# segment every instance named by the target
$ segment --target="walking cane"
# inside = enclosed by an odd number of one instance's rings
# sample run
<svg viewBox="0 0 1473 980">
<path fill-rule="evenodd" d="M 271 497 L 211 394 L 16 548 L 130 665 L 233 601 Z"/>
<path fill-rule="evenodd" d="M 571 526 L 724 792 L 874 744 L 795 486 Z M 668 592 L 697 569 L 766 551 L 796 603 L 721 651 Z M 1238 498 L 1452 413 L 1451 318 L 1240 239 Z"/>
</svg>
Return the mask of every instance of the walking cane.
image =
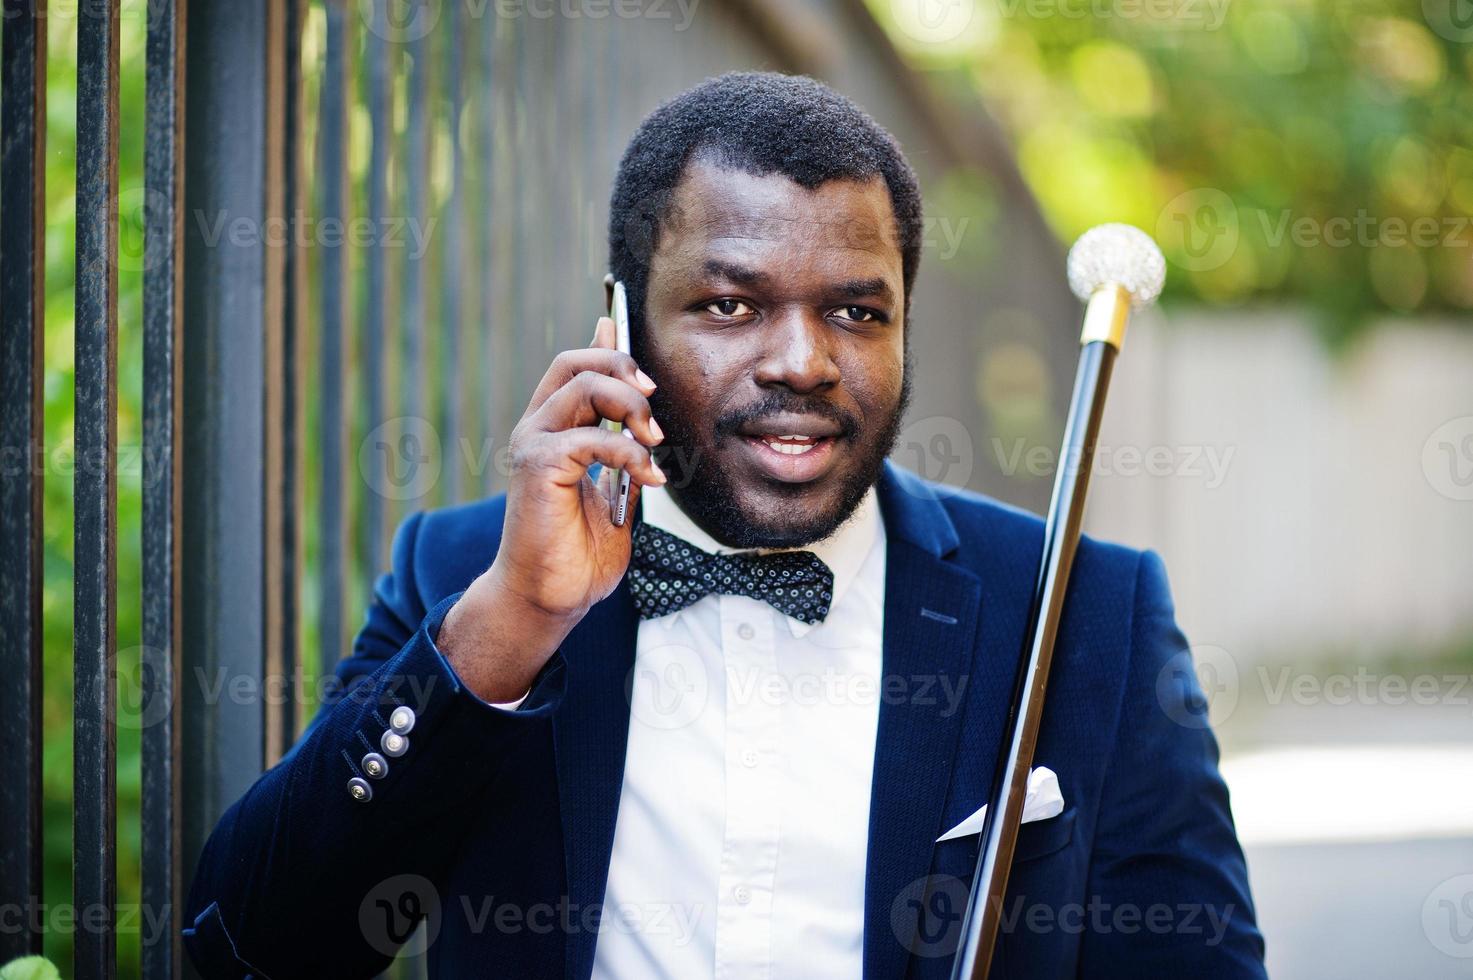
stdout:
<svg viewBox="0 0 1473 980">
<path fill-rule="evenodd" d="M 962 923 L 961 940 L 951 974 L 952 980 L 986 980 L 999 929 L 1002 908 L 1026 794 L 1027 779 L 1038 736 L 1053 647 L 1080 532 L 1089 477 L 1112 366 L 1121 345 L 1131 310 L 1151 305 L 1162 290 L 1165 272 L 1164 257 L 1147 234 L 1130 225 L 1108 224 L 1091 229 L 1077 240 L 1067 258 L 1070 289 L 1087 304 L 1081 335 L 1081 352 L 1044 534 L 1044 544 L 1005 729 L 1006 735 L 995 770 L 973 883 Z"/>
</svg>

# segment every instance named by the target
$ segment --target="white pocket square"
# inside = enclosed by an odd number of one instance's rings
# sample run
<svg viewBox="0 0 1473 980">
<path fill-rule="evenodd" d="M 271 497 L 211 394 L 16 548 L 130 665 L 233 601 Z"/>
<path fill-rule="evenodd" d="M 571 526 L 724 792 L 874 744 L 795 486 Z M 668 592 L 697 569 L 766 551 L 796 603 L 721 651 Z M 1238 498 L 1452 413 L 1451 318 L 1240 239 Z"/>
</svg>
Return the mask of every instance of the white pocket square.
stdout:
<svg viewBox="0 0 1473 980">
<path fill-rule="evenodd" d="M 1022 818 L 1023 823 L 1038 821 L 1056 816 L 1062 812 L 1064 805 L 1056 774 L 1046 767 L 1038 767 L 1030 770 Z M 937 839 L 937 843 L 980 833 L 983 827 L 988 807 L 984 804 L 981 808 Z"/>
</svg>

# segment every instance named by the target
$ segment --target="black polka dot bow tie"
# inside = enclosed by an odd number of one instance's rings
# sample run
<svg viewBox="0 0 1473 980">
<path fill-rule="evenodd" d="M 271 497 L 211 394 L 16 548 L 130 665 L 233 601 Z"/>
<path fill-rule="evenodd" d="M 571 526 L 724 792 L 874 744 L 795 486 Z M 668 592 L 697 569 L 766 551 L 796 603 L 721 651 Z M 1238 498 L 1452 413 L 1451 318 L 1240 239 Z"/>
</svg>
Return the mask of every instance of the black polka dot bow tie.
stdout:
<svg viewBox="0 0 1473 980">
<path fill-rule="evenodd" d="M 821 623 L 829 612 L 833 595 L 833 574 L 829 567 L 811 551 L 799 551 L 757 554 L 716 555 L 704 551 L 676 536 L 642 522 L 634 529 L 632 558 L 629 570 L 631 591 L 637 612 L 643 618 L 653 618 L 676 612 L 713 593 L 746 596 L 768 603 L 782 613 L 807 624 Z"/>
</svg>

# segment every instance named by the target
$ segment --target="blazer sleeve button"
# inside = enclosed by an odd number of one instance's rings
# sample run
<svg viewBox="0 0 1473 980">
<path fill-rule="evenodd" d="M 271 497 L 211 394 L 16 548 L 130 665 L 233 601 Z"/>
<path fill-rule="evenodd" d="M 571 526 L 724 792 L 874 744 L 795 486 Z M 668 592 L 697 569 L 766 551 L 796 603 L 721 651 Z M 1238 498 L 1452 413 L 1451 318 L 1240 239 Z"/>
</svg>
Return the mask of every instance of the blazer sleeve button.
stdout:
<svg viewBox="0 0 1473 980">
<path fill-rule="evenodd" d="M 403 756 L 409 748 L 409 738 L 388 728 L 381 737 L 380 743 L 383 754 L 390 758 L 397 758 Z"/>
<path fill-rule="evenodd" d="M 358 777 L 354 777 L 348 781 L 348 790 L 353 799 L 358 802 L 367 803 L 372 799 L 373 793 L 372 789 L 368 782 L 362 778 Z"/>
<path fill-rule="evenodd" d="M 380 753 L 371 752 L 364 755 L 361 761 L 361 767 L 370 779 L 383 779 L 388 773 L 388 762 Z"/>
<path fill-rule="evenodd" d="M 418 717 L 412 708 L 401 705 L 393 710 L 389 719 L 389 727 L 399 735 L 407 735 L 413 728 Z"/>
</svg>

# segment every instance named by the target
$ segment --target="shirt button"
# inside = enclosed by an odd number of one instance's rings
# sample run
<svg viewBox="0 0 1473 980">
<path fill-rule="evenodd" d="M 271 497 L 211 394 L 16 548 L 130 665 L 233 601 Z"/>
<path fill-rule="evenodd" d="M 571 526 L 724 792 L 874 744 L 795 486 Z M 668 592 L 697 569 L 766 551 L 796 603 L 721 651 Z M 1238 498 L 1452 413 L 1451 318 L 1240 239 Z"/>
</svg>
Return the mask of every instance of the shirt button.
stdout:
<svg viewBox="0 0 1473 980">
<path fill-rule="evenodd" d="M 362 758 L 361 765 L 367 776 L 372 779 L 382 779 L 388 774 L 387 760 L 378 753 L 370 752 Z"/>
<path fill-rule="evenodd" d="M 743 765 L 748 768 L 754 768 L 760 763 L 760 755 L 756 750 L 750 749 L 746 749 L 741 754 L 740 758 Z"/>
<path fill-rule="evenodd" d="M 407 735 L 413 728 L 417 719 L 415 712 L 407 706 L 399 706 L 392 711 L 389 720 L 389 726 L 396 733 L 400 735 Z"/>
<path fill-rule="evenodd" d="M 348 789 L 350 794 L 355 801 L 366 803 L 372 799 L 373 792 L 368 782 L 360 777 L 354 777 L 348 781 Z"/>
<path fill-rule="evenodd" d="M 755 635 L 755 629 L 748 623 L 741 623 L 737 629 L 737 633 L 740 638 L 745 641 L 751 641 Z"/>
<path fill-rule="evenodd" d="M 751 900 L 751 891 L 746 885 L 738 885 L 733 890 L 733 896 L 736 902 L 741 905 L 747 905 Z"/>
<path fill-rule="evenodd" d="M 385 731 L 382 736 L 380 742 L 383 754 L 392 758 L 402 757 L 407 751 L 410 743 L 408 738 L 390 729 Z"/>
</svg>

